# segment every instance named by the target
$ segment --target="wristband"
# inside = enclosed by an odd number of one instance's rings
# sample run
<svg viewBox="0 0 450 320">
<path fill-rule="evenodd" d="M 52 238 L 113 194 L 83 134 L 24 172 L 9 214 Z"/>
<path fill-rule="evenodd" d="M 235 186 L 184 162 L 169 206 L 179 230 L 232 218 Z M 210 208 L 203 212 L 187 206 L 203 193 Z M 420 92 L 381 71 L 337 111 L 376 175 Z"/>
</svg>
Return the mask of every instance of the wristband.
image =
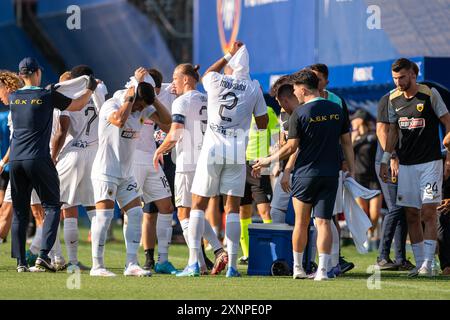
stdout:
<svg viewBox="0 0 450 320">
<path fill-rule="evenodd" d="M 388 152 L 385 151 L 383 154 L 381 161 L 382 164 L 388 164 L 391 158 L 392 154 Z"/>
<path fill-rule="evenodd" d="M 232 56 L 230 53 L 227 53 L 223 58 L 228 62 L 231 60 Z"/>
<path fill-rule="evenodd" d="M 0 166 L 3 167 L 5 166 L 5 164 L 2 158 L 0 161 Z"/>
</svg>

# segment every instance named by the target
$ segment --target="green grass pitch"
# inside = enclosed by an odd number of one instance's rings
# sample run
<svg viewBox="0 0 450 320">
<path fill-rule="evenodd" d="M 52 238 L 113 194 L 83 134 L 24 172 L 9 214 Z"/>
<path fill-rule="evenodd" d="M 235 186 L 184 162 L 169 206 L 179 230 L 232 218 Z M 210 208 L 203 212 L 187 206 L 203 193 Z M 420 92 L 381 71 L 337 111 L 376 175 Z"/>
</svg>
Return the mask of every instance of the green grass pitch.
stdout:
<svg viewBox="0 0 450 320">
<path fill-rule="evenodd" d="M 219 276 L 204 276 L 196 278 L 176 278 L 175 276 L 154 274 L 148 278 L 131 278 L 122 276 L 125 257 L 125 248 L 121 229 L 116 227 L 114 234 L 119 241 L 107 243 L 105 260 L 107 267 L 119 276 L 112 278 L 93 278 L 86 271 L 76 278 L 66 272 L 50 273 L 24 273 L 20 274 L 15 271 L 15 261 L 10 258 L 10 236 L 7 243 L 0 245 L 0 299 L 118 299 L 183 300 L 187 299 L 202 300 L 224 299 L 289 300 L 344 299 L 354 300 L 367 299 L 450 299 L 450 277 L 441 276 L 431 279 L 408 279 L 405 272 L 381 272 L 380 288 L 368 289 L 374 286 L 374 276 L 367 273 L 367 269 L 376 259 L 376 252 L 365 255 L 359 255 L 353 246 L 344 247 L 342 251 L 346 259 L 355 263 L 355 269 L 334 280 L 320 283 L 310 280 L 294 280 L 290 277 L 254 276 L 246 276 L 246 267 L 238 266 L 244 277 L 227 279 L 223 273 Z M 188 249 L 185 245 L 176 244 L 171 246 L 169 256 L 172 263 L 178 268 L 183 268 L 187 262 Z M 79 253 L 80 261 L 88 265 L 92 264 L 90 257 L 91 252 L 90 245 L 86 240 L 88 231 L 84 227 L 81 231 Z M 144 261 L 143 250 L 140 251 L 140 262 Z M 209 251 L 208 255 L 212 259 L 213 252 Z"/>
</svg>

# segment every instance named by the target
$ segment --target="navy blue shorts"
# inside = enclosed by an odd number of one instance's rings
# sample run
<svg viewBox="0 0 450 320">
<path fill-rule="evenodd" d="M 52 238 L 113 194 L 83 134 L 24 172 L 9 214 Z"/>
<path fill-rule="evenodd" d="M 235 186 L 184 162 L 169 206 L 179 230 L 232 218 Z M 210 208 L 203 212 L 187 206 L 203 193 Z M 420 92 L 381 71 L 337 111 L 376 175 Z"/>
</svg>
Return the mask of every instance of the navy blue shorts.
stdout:
<svg viewBox="0 0 450 320">
<path fill-rule="evenodd" d="M 292 196 L 305 203 L 312 204 L 314 217 L 330 220 L 332 218 L 338 186 L 338 177 L 296 177 L 294 176 L 292 180 Z"/>
</svg>

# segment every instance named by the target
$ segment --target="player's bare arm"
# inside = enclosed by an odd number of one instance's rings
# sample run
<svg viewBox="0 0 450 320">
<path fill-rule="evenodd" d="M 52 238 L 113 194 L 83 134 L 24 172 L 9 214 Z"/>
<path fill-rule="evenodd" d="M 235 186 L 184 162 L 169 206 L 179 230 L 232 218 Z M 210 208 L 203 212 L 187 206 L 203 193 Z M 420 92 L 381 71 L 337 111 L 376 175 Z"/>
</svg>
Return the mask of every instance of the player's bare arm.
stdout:
<svg viewBox="0 0 450 320">
<path fill-rule="evenodd" d="M 171 115 L 165 106 L 155 97 L 155 100 L 153 104 L 156 110 L 156 112 L 152 114 L 150 118 L 158 124 L 163 131 L 167 133 L 170 130 L 172 121 L 171 119 Z"/>
<path fill-rule="evenodd" d="M 63 115 L 62 114 L 59 118 L 59 123 L 60 123 L 59 127 L 52 140 L 52 152 L 51 156 L 54 163 L 56 163 L 56 160 L 64 144 L 70 125 L 70 117 Z"/>
<path fill-rule="evenodd" d="M 108 120 L 111 124 L 120 128 L 122 128 L 125 124 L 128 118 L 131 113 L 131 110 L 135 100 L 135 90 L 134 86 L 131 86 L 127 91 L 125 95 L 125 101 L 118 110 L 114 112 L 109 116 Z"/>
<path fill-rule="evenodd" d="M 340 136 L 341 145 L 344 155 L 344 157 L 346 160 L 349 172 L 351 176 L 354 176 L 355 160 L 354 152 L 352 143 L 350 133 L 346 133 Z"/>
<path fill-rule="evenodd" d="M 298 153 L 299 150 L 297 148 L 296 152 L 289 156 L 288 162 L 287 163 L 282 174 L 280 183 L 281 185 L 282 190 L 286 192 L 290 192 L 291 191 L 290 184 L 290 175 L 295 167 L 295 163 L 297 159 Z"/>
<path fill-rule="evenodd" d="M 184 129 L 184 124 L 173 122 L 172 122 L 170 130 L 162 144 L 157 149 L 154 154 L 153 160 L 153 164 L 155 168 L 158 168 L 160 162 L 163 163 L 163 155 L 173 149 L 180 138 Z"/>
<path fill-rule="evenodd" d="M 283 160 L 287 158 L 295 152 L 297 151 L 299 144 L 299 139 L 289 139 L 287 143 L 275 153 L 267 157 L 258 159 L 252 168 L 254 169 L 254 173 L 257 174 L 259 170 L 270 165 L 273 162 L 279 160 Z"/>
<path fill-rule="evenodd" d="M 243 46 L 243 42 L 239 41 L 235 41 L 232 46 L 232 48 L 229 53 L 230 54 L 223 57 L 222 57 L 218 60 L 211 66 L 207 69 L 204 75 L 204 76 L 210 72 L 221 72 L 221 71 L 228 63 L 232 56 Z"/>
<path fill-rule="evenodd" d="M 385 182 L 387 182 L 388 172 L 388 166 L 387 164 L 389 160 L 390 162 L 390 156 L 393 152 L 395 149 L 395 145 L 396 147 L 399 137 L 399 133 L 398 131 L 399 129 L 396 123 L 390 123 L 389 128 L 388 137 L 386 142 L 385 155 L 382 156 L 385 157 L 389 156 L 389 159 L 382 159 L 382 162 L 380 166 L 380 175 L 381 179 Z M 393 171 L 392 173 L 393 177 L 396 177 Z"/>
</svg>

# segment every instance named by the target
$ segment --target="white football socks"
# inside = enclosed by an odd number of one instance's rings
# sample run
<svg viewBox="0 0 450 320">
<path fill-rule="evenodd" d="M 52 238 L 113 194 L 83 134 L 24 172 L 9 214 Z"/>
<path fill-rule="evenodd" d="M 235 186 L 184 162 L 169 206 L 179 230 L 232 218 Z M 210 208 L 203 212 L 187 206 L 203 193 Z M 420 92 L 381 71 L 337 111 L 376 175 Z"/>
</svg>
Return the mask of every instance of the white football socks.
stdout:
<svg viewBox="0 0 450 320">
<path fill-rule="evenodd" d="M 218 239 L 218 237 L 214 230 L 211 226 L 208 220 L 205 219 L 204 224 L 204 238 L 208 241 L 212 248 L 213 248 L 214 252 L 223 247 Z"/>
<path fill-rule="evenodd" d="M 233 268 L 237 270 L 237 263 L 238 253 L 240 241 L 241 232 L 240 223 L 240 218 L 239 213 L 229 213 L 226 218 L 226 235 L 228 252 L 229 258 L 229 262 L 228 266 Z"/>
<path fill-rule="evenodd" d="M 189 254 L 189 258 L 188 265 L 191 265 L 199 262 L 199 256 L 201 253 L 201 239 L 204 232 L 204 227 L 205 215 L 204 211 L 200 210 L 191 210 L 190 215 L 188 231 Z"/>
<path fill-rule="evenodd" d="M 172 213 L 168 214 L 164 214 L 158 213 L 156 229 L 158 244 L 158 263 L 160 264 L 168 261 L 168 255 L 169 245 L 171 240 L 172 230 Z"/>
<path fill-rule="evenodd" d="M 411 244 L 412 249 L 414 256 L 417 268 L 420 268 L 422 265 L 424 261 L 424 254 L 425 256 L 424 247 L 424 243 L 422 240 L 422 242 Z"/>
<path fill-rule="evenodd" d="M 96 214 L 96 210 L 95 209 L 93 210 L 89 210 L 87 211 L 87 215 L 92 225 L 92 220 L 94 219 Z"/>
<path fill-rule="evenodd" d="M 430 270 L 432 267 L 432 262 L 435 256 L 435 253 L 437 241 L 433 240 L 424 240 L 423 244 L 424 250 L 424 260 L 421 267 L 425 267 Z"/>
<path fill-rule="evenodd" d="M 68 259 L 70 263 L 76 265 L 78 262 L 77 254 L 79 241 L 78 220 L 77 218 L 65 218 L 63 223 L 64 223 L 63 229 L 64 231 L 64 239 L 67 251 Z"/>
<path fill-rule="evenodd" d="M 180 221 L 180 223 L 181 229 L 182 227 L 183 236 L 187 245 L 188 245 L 189 248 L 188 228 L 189 226 L 189 218 L 187 218 Z"/>
<path fill-rule="evenodd" d="M 93 260 L 93 269 L 101 268 L 105 268 L 104 261 L 104 252 L 108 229 L 113 218 L 114 214 L 114 209 L 103 209 L 99 210 L 96 210 L 95 219 L 93 219 L 91 227 L 92 256 Z"/>
<path fill-rule="evenodd" d="M 303 270 L 303 253 L 304 252 L 300 253 L 293 251 L 293 257 L 294 271 L 295 269 L 299 269 Z"/>
<path fill-rule="evenodd" d="M 329 262 L 330 256 L 329 254 L 321 253 L 319 253 L 319 263 L 318 267 L 317 274 L 320 274 L 324 276 L 327 276 L 327 270 Z"/>
<path fill-rule="evenodd" d="M 142 226 L 143 212 L 141 207 L 135 207 L 130 209 L 126 212 L 127 216 L 127 226 L 125 230 L 125 241 L 127 254 L 126 263 L 127 267 L 131 264 L 138 264 L 138 259 L 137 254 L 139 249 L 142 232 Z"/>
</svg>

